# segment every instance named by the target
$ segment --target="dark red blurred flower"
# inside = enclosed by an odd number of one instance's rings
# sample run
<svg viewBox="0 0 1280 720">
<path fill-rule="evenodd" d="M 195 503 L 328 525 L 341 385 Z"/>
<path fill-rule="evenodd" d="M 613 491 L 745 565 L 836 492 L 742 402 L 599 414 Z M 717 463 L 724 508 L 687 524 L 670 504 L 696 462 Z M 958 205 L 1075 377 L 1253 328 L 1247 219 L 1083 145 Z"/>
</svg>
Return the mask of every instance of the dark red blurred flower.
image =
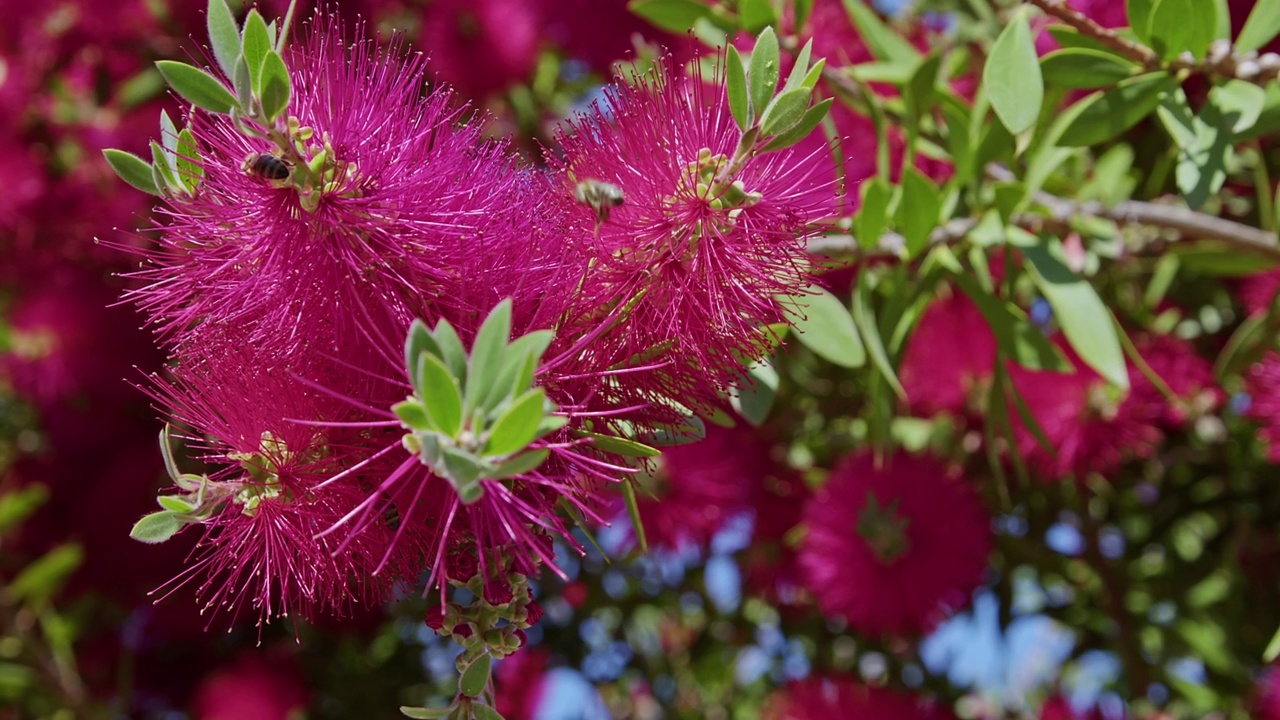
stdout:
<svg viewBox="0 0 1280 720">
<path fill-rule="evenodd" d="M 1280 354 L 1270 351 L 1245 373 L 1245 387 L 1250 396 L 1250 401 L 1246 416 L 1260 424 L 1259 436 L 1268 444 L 1268 457 L 1273 462 L 1280 462 Z"/>
<path fill-rule="evenodd" d="M 894 720 L 955 720 L 955 714 L 949 709 L 918 696 L 884 688 L 869 686 L 852 677 L 814 677 L 790 683 L 770 697 L 763 713 L 764 720 Z"/>
<path fill-rule="evenodd" d="M 1254 701 L 1251 716 L 1252 720 L 1280 720 L 1280 666 L 1273 662 L 1262 673 L 1256 682 L 1254 690 Z"/>
<path fill-rule="evenodd" d="M 206 679 L 198 690 L 192 704 L 194 720 L 288 720 L 306 708 L 309 701 L 307 688 L 296 672 L 282 667 L 280 662 L 274 660 L 269 664 L 258 654 L 247 654 Z"/>
<path fill-rule="evenodd" d="M 532 720 L 547 691 L 546 674 L 550 652 L 544 647 L 526 647 L 500 661 L 494 671 L 496 691 L 496 708 L 505 720 Z"/>
<path fill-rule="evenodd" d="M 990 517 L 975 489 L 962 478 L 953 476 L 935 459 L 898 453 L 887 459 L 881 468 L 872 454 L 850 456 L 833 471 L 824 486 L 806 504 L 804 516 L 806 532 L 800 548 L 799 563 L 808 586 L 825 614 L 844 617 L 855 630 L 868 635 L 913 635 L 931 630 L 948 612 L 968 605 L 971 591 L 981 584 L 991 548 Z"/>
<path fill-rule="evenodd" d="M 539 49 L 539 10 L 536 4 L 525 0 L 437 0 L 423 9 L 421 44 L 429 53 L 428 69 L 468 97 L 481 99 L 529 79 L 535 66 Z"/>
<path fill-rule="evenodd" d="M 960 417 L 973 408 L 971 401 L 989 385 L 996 358 L 996 343 L 994 335 L 982 314 L 969 298 L 957 290 L 937 298 L 928 307 L 908 342 L 900 368 L 899 374 L 912 411 L 929 416 L 943 411 Z"/>
<path fill-rule="evenodd" d="M 1056 693 L 1046 699 L 1041 707 L 1038 720 L 1104 720 L 1104 716 L 1096 707 L 1083 714 L 1076 712 L 1062 695 Z"/>
</svg>

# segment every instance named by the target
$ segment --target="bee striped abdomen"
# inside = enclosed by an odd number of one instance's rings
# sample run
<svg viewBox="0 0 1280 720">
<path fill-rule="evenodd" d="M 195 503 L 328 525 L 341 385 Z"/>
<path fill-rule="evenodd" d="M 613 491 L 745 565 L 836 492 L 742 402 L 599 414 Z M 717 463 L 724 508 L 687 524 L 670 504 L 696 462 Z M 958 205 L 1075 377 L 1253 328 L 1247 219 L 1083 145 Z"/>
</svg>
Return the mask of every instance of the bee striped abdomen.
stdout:
<svg viewBox="0 0 1280 720">
<path fill-rule="evenodd" d="M 243 168 L 246 173 L 258 177 L 271 180 L 285 180 L 290 177 L 291 171 L 289 167 L 283 160 L 269 153 L 255 153 L 248 156 L 244 161 Z"/>
</svg>

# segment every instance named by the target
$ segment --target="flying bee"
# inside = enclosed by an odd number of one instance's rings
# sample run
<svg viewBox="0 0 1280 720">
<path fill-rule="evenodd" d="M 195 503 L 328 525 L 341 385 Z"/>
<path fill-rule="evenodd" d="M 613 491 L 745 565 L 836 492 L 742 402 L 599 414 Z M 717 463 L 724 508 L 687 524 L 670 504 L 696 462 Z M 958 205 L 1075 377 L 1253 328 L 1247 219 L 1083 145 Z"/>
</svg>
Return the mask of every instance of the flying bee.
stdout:
<svg viewBox="0 0 1280 720">
<path fill-rule="evenodd" d="M 624 193 L 619 186 L 606 182 L 588 178 L 580 182 L 575 186 L 574 195 L 577 201 L 587 205 L 595 211 L 597 219 L 597 227 L 608 220 L 611 209 L 620 206 L 624 203 Z"/>
<path fill-rule="evenodd" d="M 284 181 L 290 177 L 291 170 L 288 164 L 277 156 L 267 153 L 251 153 L 245 159 L 242 165 L 243 171 L 252 176 L 275 181 Z"/>
</svg>

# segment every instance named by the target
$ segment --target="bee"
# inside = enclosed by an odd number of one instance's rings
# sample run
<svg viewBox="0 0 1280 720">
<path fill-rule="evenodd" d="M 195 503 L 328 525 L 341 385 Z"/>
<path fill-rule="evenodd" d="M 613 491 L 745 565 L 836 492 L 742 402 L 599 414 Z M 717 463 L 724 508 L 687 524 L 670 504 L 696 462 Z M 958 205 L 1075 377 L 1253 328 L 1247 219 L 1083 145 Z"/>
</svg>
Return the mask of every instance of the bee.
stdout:
<svg viewBox="0 0 1280 720">
<path fill-rule="evenodd" d="M 624 194 L 621 188 L 613 184 L 588 178 L 575 185 L 574 194 L 576 200 L 591 207 L 595 210 L 598 225 L 608 220 L 611 209 L 620 206 L 624 203 Z"/>
<path fill-rule="evenodd" d="M 287 180 L 290 176 L 291 170 L 288 164 L 280 158 L 268 153 L 252 153 L 245 158 L 242 167 L 243 171 L 252 176 L 275 181 Z"/>
</svg>

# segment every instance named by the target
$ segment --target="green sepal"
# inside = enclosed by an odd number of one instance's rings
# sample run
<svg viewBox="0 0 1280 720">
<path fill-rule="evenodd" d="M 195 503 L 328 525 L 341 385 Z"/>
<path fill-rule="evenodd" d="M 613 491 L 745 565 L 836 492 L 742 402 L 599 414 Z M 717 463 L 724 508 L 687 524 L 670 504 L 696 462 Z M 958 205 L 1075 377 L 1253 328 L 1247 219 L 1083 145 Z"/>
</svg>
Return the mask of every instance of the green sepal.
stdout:
<svg viewBox="0 0 1280 720">
<path fill-rule="evenodd" d="M 771 27 L 767 27 L 757 38 L 750 60 L 750 67 L 747 76 L 751 106 L 755 114 L 762 115 L 777 86 L 780 70 L 779 46 L 776 35 Z"/>
<path fill-rule="evenodd" d="M 726 51 L 726 82 L 727 92 L 731 113 L 740 130 L 745 131 L 752 125 L 753 117 L 747 85 L 745 68 L 741 57 L 734 45 L 729 45 Z"/>
<path fill-rule="evenodd" d="M 268 122 L 273 122 L 287 110 L 291 95 L 291 82 L 287 68 L 281 56 L 273 50 L 268 52 L 262 64 L 261 90 L 260 97 L 262 108 Z"/>
<path fill-rule="evenodd" d="M 228 114 L 237 104 L 235 96 L 214 76 L 192 65 L 176 61 L 162 60 L 156 62 L 156 66 L 171 88 L 182 97 L 196 106 L 207 111 L 220 114 Z"/>
<path fill-rule="evenodd" d="M 241 36 L 233 15 L 225 0 L 209 0 L 207 8 L 207 30 L 215 59 L 226 77 L 233 77 L 235 64 L 241 53 Z"/>
<path fill-rule="evenodd" d="M 486 652 L 476 658 L 463 672 L 460 677 L 458 687 L 461 694 L 474 698 L 479 697 L 484 691 L 489 682 L 492 663 L 492 657 Z"/>
<path fill-rule="evenodd" d="M 541 466 L 550 455 L 550 451 L 546 449 L 539 449 L 522 453 L 500 464 L 491 472 L 486 474 L 487 479 L 501 480 L 531 472 Z"/>
<path fill-rule="evenodd" d="M 461 391 L 455 379 L 441 360 L 430 352 L 420 352 L 416 374 L 421 401 L 431 420 L 441 432 L 451 438 L 457 438 L 463 424 L 463 411 Z"/>
<path fill-rule="evenodd" d="M 546 392 L 541 388 L 536 388 L 519 397 L 495 423 L 491 429 L 483 451 L 485 456 L 505 457 L 527 447 L 536 437 L 539 424 L 545 414 Z"/>
<path fill-rule="evenodd" d="M 143 516 L 132 528 L 130 535 L 133 539 L 150 544 L 157 544 L 168 540 L 180 531 L 186 524 L 177 513 L 167 510 L 163 510 Z"/>
<path fill-rule="evenodd" d="M 102 151 L 104 158 L 119 177 L 132 187 L 153 195 L 162 195 L 154 180 L 151 165 L 138 156 L 123 150 L 109 148 Z"/>
<path fill-rule="evenodd" d="M 394 404 L 391 409 L 404 426 L 418 432 L 437 430 L 427 410 L 416 397 Z"/>
</svg>

